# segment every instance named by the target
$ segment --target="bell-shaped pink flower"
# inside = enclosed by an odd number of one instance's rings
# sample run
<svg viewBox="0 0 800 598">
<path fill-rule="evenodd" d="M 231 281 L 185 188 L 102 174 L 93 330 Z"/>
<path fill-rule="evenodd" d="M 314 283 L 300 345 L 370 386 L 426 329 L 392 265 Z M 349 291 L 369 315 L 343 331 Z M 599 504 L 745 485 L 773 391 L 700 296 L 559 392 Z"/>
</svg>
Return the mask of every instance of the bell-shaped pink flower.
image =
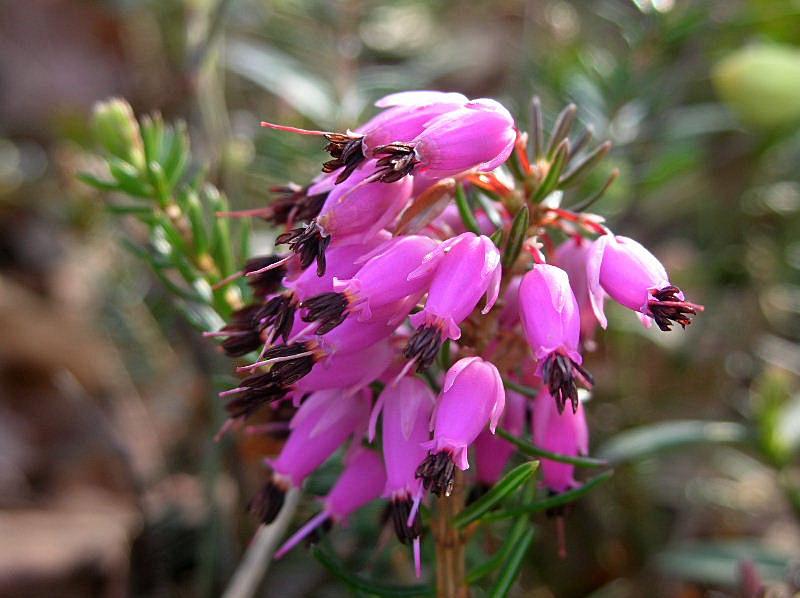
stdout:
<svg viewBox="0 0 800 598">
<path fill-rule="evenodd" d="M 489 171 L 504 163 L 513 149 L 516 138 L 516 130 L 510 113 L 498 102 L 488 99 L 477 99 L 469 102 L 459 109 L 448 112 L 432 120 L 418 136 L 408 143 L 392 143 L 374 150 L 375 155 L 382 156 L 378 161 L 378 179 L 385 182 L 391 182 L 417 171 L 425 173 L 429 177 L 442 178 L 473 169 Z"/>
<path fill-rule="evenodd" d="M 475 440 L 474 449 L 477 482 L 483 486 L 490 487 L 500 479 L 509 460 L 516 450 L 514 445 L 484 429 Z M 508 390 L 506 394 L 506 404 L 501 421 L 501 426 L 510 433 L 519 436 L 523 433 L 525 425 L 527 400 L 522 394 Z"/>
<path fill-rule="evenodd" d="M 578 401 L 576 381 L 580 380 L 586 385 L 592 385 L 591 376 L 581 367 L 582 357 L 579 352 L 580 316 L 578 305 L 570 286 L 567 274 L 563 269 L 547 264 L 536 264 L 532 270 L 525 275 L 519 289 L 519 307 L 525 335 L 537 361 L 536 374 L 540 376 L 556 400 L 559 409 L 563 410 L 567 401 L 572 401 L 573 410 L 578 409 Z"/>
<path fill-rule="evenodd" d="M 300 487 L 307 476 L 331 456 L 349 437 L 366 424 L 369 412 L 369 392 L 345 394 L 337 390 L 315 392 L 305 400 L 290 422 L 290 434 L 278 457 L 267 461 L 272 471 L 270 479 L 250 503 L 250 508 L 263 523 L 270 523 L 277 515 L 282 505 L 286 491 L 291 487 Z"/>
<path fill-rule="evenodd" d="M 703 310 L 702 306 L 687 302 L 679 288 L 671 284 L 665 269 L 655 256 L 633 239 L 608 234 L 600 237 L 593 243 L 587 267 L 587 274 L 592 305 L 597 318 L 603 328 L 608 326 L 601 298 L 603 291 L 618 303 L 641 314 L 642 322 L 648 327 L 654 320 L 661 330 L 668 331 L 675 321 L 683 327 L 691 323 L 689 316 Z"/>
<path fill-rule="evenodd" d="M 501 277 L 500 252 L 488 237 L 476 235 L 470 232 L 445 241 L 425 257 L 422 265 L 408 276 L 412 280 L 433 275 L 424 309 L 411 316 L 410 320 L 416 331 L 406 347 L 405 354 L 408 359 L 415 360 L 418 370 L 424 370 L 433 362 L 444 338 L 456 340 L 461 336 L 459 324 L 468 317 L 478 303 L 482 295 L 486 294 L 486 304 L 481 313 L 488 313 L 498 297 Z"/>
<path fill-rule="evenodd" d="M 561 268 L 567 273 L 570 285 L 579 307 L 581 336 L 585 341 L 590 342 L 594 340 L 596 329 L 599 323 L 593 309 L 593 298 L 590 293 L 587 269 L 589 258 L 591 254 L 592 243 L 579 236 L 575 236 L 560 244 L 553 255 L 553 264 Z M 595 300 L 602 307 L 605 293 L 601 293 Z"/>
<path fill-rule="evenodd" d="M 354 131 L 343 133 L 309 130 L 263 122 L 261 126 L 273 129 L 306 135 L 323 136 L 328 142 L 325 149 L 333 158 L 323 164 L 323 171 L 327 175 L 318 178 L 308 192 L 319 193 L 329 191 L 330 185 L 342 183 L 369 157 L 373 156 L 375 149 L 396 142 L 409 142 L 423 131 L 428 123 L 437 117 L 446 114 L 464 106 L 468 99 L 461 94 L 432 91 L 407 91 L 388 95 L 377 101 L 375 106 L 386 109 Z"/>
<path fill-rule="evenodd" d="M 391 239 L 391 235 L 386 231 L 382 231 L 364 243 L 347 243 L 341 244 L 337 242 L 332 243 L 326 250 L 326 270 L 323 276 L 318 276 L 315 268 L 311 266 L 291 276 L 284 278 L 283 284 L 287 289 L 291 289 L 301 301 L 324 292 L 332 292 L 334 279 L 346 279 L 352 277 L 362 266 L 361 258 L 370 253 Z"/>
<path fill-rule="evenodd" d="M 382 460 L 376 452 L 363 447 L 355 447 L 347 456 L 344 470 L 329 493 L 323 500 L 323 510 L 313 517 L 285 542 L 283 546 L 274 554 L 278 560 L 325 522 L 339 523 L 345 520 L 349 515 L 368 503 L 378 498 L 386 482 L 386 477 Z"/>
<path fill-rule="evenodd" d="M 468 449 L 488 423 L 493 434 L 505 407 L 505 392 L 499 372 L 493 364 L 478 357 L 470 357 L 459 360 L 448 370 L 434 416 L 433 439 L 422 445 L 431 452 L 418 468 L 416 474 L 423 482 L 425 488 L 440 496 L 450 494 L 453 488 L 455 467 L 465 470 L 469 467 Z"/>
<path fill-rule="evenodd" d="M 386 386 L 380 396 L 372 415 L 373 422 L 381 408 L 383 413 L 382 426 L 383 455 L 387 474 L 387 482 L 383 495 L 391 499 L 391 509 L 393 526 L 399 540 L 404 543 L 410 543 L 421 536 L 421 524 L 417 512 L 423 493 L 422 483 L 416 476 L 416 470 L 428 454 L 422 444 L 430 439 L 430 417 L 436 400 L 429 387 L 417 377 L 404 377 L 395 384 Z"/>
<path fill-rule="evenodd" d="M 364 124 L 356 129 L 355 133 L 363 136 L 361 140 L 361 150 L 366 157 L 373 157 L 373 151 L 377 148 L 395 142 L 408 142 L 424 131 L 425 126 L 435 118 L 464 106 L 469 101 L 463 94 L 428 91 L 413 91 L 388 95 L 377 102 L 375 106 L 387 108 Z"/>
<path fill-rule="evenodd" d="M 588 454 L 589 435 L 583 405 L 579 402 L 577 410 L 559 412 L 555 402 L 546 390 L 542 390 L 534 401 L 532 419 L 533 441 L 539 447 L 555 453 L 571 456 L 584 456 Z M 574 478 L 574 465 L 541 458 L 542 481 L 549 490 L 559 493 L 572 489 L 578 485 Z"/>
<path fill-rule="evenodd" d="M 286 243 L 299 258 L 301 267 L 306 268 L 316 260 L 318 276 L 324 275 L 326 268 L 326 250 L 332 239 L 341 242 L 362 243 L 377 235 L 379 231 L 394 221 L 410 199 L 414 180 L 406 179 L 389 184 L 369 182 L 369 178 L 375 173 L 375 162 L 368 162 L 354 172 L 344 184 L 338 185 L 329 194 L 317 218 L 305 225 L 280 235 L 276 240 L 276 244 Z"/>
<path fill-rule="evenodd" d="M 438 242 L 428 237 L 417 235 L 409 235 L 396 238 L 380 246 L 370 253 L 362 257 L 363 266 L 348 280 L 334 280 L 334 291 L 306 299 L 301 306 L 306 309 L 305 321 L 316 321 L 320 323 L 318 334 L 325 334 L 343 322 L 351 312 L 357 314 L 361 321 L 372 319 L 372 311 L 425 291 L 433 275 L 432 270 L 424 275 L 409 279 L 409 274 L 418 268 L 424 257 L 437 247 Z"/>
<path fill-rule="evenodd" d="M 319 390 L 335 388 L 346 389 L 363 388 L 374 380 L 378 379 L 391 364 L 396 353 L 387 338 L 363 350 L 333 355 L 314 364 L 310 372 L 299 380 L 294 387 L 296 392 L 300 394 Z"/>
</svg>

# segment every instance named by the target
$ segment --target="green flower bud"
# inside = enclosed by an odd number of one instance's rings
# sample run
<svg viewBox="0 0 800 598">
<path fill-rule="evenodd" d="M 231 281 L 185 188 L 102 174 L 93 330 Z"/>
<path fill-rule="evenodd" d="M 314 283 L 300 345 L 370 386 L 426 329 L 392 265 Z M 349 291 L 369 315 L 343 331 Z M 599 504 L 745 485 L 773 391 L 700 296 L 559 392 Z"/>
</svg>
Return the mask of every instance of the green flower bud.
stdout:
<svg viewBox="0 0 800 598">
<path fill-rule="evenodd" d="M 136 120 L 132 109 L 128 102 L 119 98 L 113 98 L 105 101 L 96 103 L 93 111 L 91 127 L 96 141 L 110 154 L 123 160 L 139 168 L 143 167 L 144 163 L 143 145 L 138 122 Z"/>
<path fill-rule="evenodd" d="M 762 45 L 750 46 L 734 52 L 717 64 L 712 73 L 713 81 L 718 93 L 726 104 L 745 122 L 759 127 L 774 128 L 800 122 L 800 49 L 783 45 Z"/>
</svg>

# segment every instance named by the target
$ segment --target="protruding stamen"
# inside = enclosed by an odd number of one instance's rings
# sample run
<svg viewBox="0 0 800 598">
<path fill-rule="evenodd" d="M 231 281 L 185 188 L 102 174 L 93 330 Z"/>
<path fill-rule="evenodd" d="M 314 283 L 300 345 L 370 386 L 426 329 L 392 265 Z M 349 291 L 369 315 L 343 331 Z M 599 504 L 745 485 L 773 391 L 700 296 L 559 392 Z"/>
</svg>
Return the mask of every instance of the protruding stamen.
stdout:
<svg viewBox="0 0 800 598">
<path fill-rule="evenodd" d="M 272 298 L 265 304 L 261 313 L 262 319 L 262 328 L 270 327 L 272 330 L 267 340 L 272 344 L 277 338 L 281 338 L 286 342 L 294 322 L 294 317 L 298 304 L 297 298 L 290 290 Z"/>
<path fill-rule="evenodd" d="M 680 289 L 675 286 L 669 286 L 660 290 L 651 292 L 654 298 L 648 301 L 649 311 L 656 323 L 662 331 L 670 331 L 673 323 L 677 323 L 684 328 L 691 323 L 690 315 L 695 315 L 699 312 L 704 310 L 703 306 L 691 303 L 680 298 Z"/>
<path fill-rule="evenodd" d="M 241 366 L 236 369 L 237 372 L 250 371 L 260 367 L 272 364 L 289 361 L 305 357 L 314 355 L 314 351 L 308 351 L 300 353 L 270 358 L 250 364 L 245 366 Z"/>
<path fill-rule="evenodd" d="M 346 180 L 352 173 L 365 159 L 363 151 L 362 136 L 357 134 L 350 133 L 346 134 L 326 134 L 325 137 L 329 142 L 324 149 L 331 155 L 332 159 L 323 164 L 323 172 L 330 173 L 342 168 L 342 172 L 336 177 L 336 183 L 338 184 Z"/>
<path fill-rule="evenodd" d="M 244 275 L 244 271 L 240 270 L 222 279 L 211 285 L 212 290 L 218 290 L 227 285 L 233 282 L 239 278 Z"/>
<path fill-rule="evenodd" d="M 421 371 L 425 370 L 432 365 L 437 356 L 443 340 L 442 332 L 437 326 L 429 325 L 418 328 L 410 339 L 404 351 L 404 355 L 407 359 L 416 360 L 417 366 L 417 371 Z"/>
<path fill-rule="evenodd" d="M 386 183 L 390 183 L 395 182 L 412 173 L 418 161 L 413 145 L 402 143 L 394 143 L 388 145 L 380 146 L 374 150 L 375 155 L 382 156 L 377 160 L 376 171 L 370 178 L 371 181 L 378 181 Z"/>
<path fill-rule="evenodd" d="M 399 541 L 405 544 L 410 543 L 415 538 L 421 536 L 422 530 L 421 523 L 418 517 L 411 518 L 410 513 L 414 503 L 410 497 L 393 498 L 391 505 L 391 517 L 395 533 Z"/>
<path fill-rule="evenodd" d="M 547 386 L 550 393 L 554 398 L 558 407 L 559 413 L 562 413 L 567 402 L 571 403 L 573 412 L 577 412 L 579 401 L 576 380 L 581 382 L 585 386 L 590 387 L 593 383 L 593 378 L 587 370 L 562 353 L 552 353 L 546 359 L 543 365 L 542 372 L 543 380 Z"/>
<path fill-rule="evenodd" d="M 250 277 L 254 277 L 259 275 L 281 267 L 295 257 L 295 256 L 291 254 L 283 258 L 258 269 L 246 272 L 246 276 Z"/>
<path fill-rule="evenodd" d="M 292 252 L 299 256 L 301 268 L 305 269 L 316 260 L 317 264 L 317 276 L 323 276 L 326 269 L 325 252 L 331 241 L 330 235 L 326 234 L 316 222 L 313 221 L 304 226 L 296 228 L 277 237 L 275 245 L 288 244 Z"/>
<path fill-rule="evenodd" d="M 322 511 L 313 517 L 308 521 L 294 534 L 275 552 L 274 557 L 276 560 L 280 559 L 304 539 L 312 533 L 328 519 L 329 515 L 326 511 Z"/>
<path fill-rule="evenodd" d="M 450 496 L 453 490 L 455 479 L 455 465 L 450 454 L 444 451 L 430 454 L 425 458 L 416 471 L 416 477 L 422 479 L 425 489 L 430 491 L 438 496 Z"/>
<path fill-rule="evenodd" d="M 567 558 L 566 540 L 564 516 L 563 514 L 558 514 L 555 519 L 556 530 L 558 550 L 558 557 L 563 560 Z"/>
<path fill-rule="evenodd" d="M 342 323 L 347 318 L 347 309 L 350 303 L 347 296 L 343 293 L 331 292 L 326 292 L 307 299 L 302 302 L 301 307 L 307 311 L 302 317 L 303 321 L 308 322 L 319 322 L 319 327 L 316 334 L 323 335 L 329 332 Z"/>
</svg>

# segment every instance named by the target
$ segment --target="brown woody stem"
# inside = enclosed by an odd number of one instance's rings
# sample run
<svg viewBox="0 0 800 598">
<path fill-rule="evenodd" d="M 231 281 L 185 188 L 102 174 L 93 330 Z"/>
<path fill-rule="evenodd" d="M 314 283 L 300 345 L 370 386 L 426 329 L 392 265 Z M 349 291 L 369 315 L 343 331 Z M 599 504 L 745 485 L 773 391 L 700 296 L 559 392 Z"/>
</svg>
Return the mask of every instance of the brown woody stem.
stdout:
<svg viewBox="0 0 800 598">
<path fill-rule="evenodd" d="M 437 597 L 442 598 L 466 598 L 470 595 L 466 581 L 465 558 L 465 538 L 462 532 L 454 527 L 453 520 L 463 510 L 465 501 L 464 486 L 464 476 L 460 470 L 456 470 L 454 490 L 450 496 L 437 499 L 437 514 L 433 526 L 436 545 L 436 581 Z"/>
</svg>

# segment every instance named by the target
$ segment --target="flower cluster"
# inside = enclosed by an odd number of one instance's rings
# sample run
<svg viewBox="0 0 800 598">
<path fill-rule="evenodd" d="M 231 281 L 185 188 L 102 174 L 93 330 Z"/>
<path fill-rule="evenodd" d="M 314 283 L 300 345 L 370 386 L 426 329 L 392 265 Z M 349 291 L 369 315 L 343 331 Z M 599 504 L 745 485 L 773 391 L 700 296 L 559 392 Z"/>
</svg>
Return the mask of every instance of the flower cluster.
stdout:
<svg viewBox="0 0 800 598">
<path fill-rule="evenodd" d="M 583 353 L 593 345 L 596 329 L 607 325 L 603 304 L 607 296 L 665 331 L 675 323 L 685 326 L 700 307 L 686 301 L 656 258 L 636 241 L 611 233 L 595 215 L 560 208 L 542 190 L 560 175 L 571 178 L 598 155 L 571 145 L 562 128 L 546 153 L 535 136 L 533 156 L 507 109 L 490 99 L 469 100 L 460 94 L 419 91 L 390 95 L 375 104 L 384 110 L 362 126 L 345 133 L 303 130 L 264 123 L 269 128 L 325 137 L 331 158 L 318 178 L 307 186 L 287 185 L 269 206 L 245 213 L 285 227 L 276 244 L 289 247 L 287 255 L 254 258 L 242 269 L 253 291 L 253 302 L 241 308 L 216 336 L 223 337 L 222 348 L 230 357 L 258 356 L 237 370 L 246 374 L 235 388 L 222 393 L 230 417 L 226 429 L 285 403 L 295 407 L 287 440 L 277 458 L 267 460 L 269 479 L 250 504 L 265 524 L 276 518 L 288 487 L 298 487 L 318 467 L 347 443 L 344 471 L 322 503 L 322 510 L 287 542 L 279 556 L 320 526 L 337 523 L 369 501 L 382 497 L 389 501 L 391 522 L 399 540 L 413 545 L 418 565 L 422 525 L 419 508 L 427 493 L 449 497 L 461 471 L 469 469 L 473 450 L 477 485 L 490 486 L 500 478 L 513 453 L 513 445 L 493 435 L 498 425 L 515 435 L 524 435 L 529 411 L 534 444 L 553 452 L 574 456 L 588 452 L 588 431 L 578 388 L 592 386 L 592 377 L 583 365 Z M 554 493 L 574 488 L 573 465 L 543 460 L 543 484 Z M 504 379 L 539 391 L 535 399 L 505 389 Z"/>
</svg>

